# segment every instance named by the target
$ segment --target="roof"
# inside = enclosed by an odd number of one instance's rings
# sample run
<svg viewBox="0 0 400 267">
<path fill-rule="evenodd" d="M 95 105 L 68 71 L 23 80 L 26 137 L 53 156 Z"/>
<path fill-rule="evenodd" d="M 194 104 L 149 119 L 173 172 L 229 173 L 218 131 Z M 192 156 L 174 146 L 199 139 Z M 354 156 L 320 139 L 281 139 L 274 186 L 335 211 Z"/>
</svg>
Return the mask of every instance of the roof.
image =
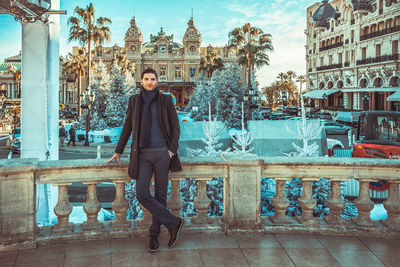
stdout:
<svg viewBox="0 0 400 267">
<path fill-rule="evenodd" d="M 326 21 L 332 18 L 336 19 L 339 15 L 336 11 L 328 2 L 329 1 L 324 0 L 323 2 L 313 15 L 312 17 L 314 21 Z"/>
<path fill-rule="evenodd" d="M 398 88 L 399 90 L 397 90 L 394 94 L 390 95 L 387 99 L 387 101 L 400 101 L 400 92 L 400 88 Z"/>
<path fill-rule="evenodd" d="M 21 54 L 17 54 L 19 55 L 12 56 L 5 59 L 5 62 L 21 62 Z"/>
<path fill-rule="evenodd" d="M 21 63 L 11 62 L 13 63 L 6 62 L 2 62 L 4 63 L 0 63 L 0 72 L 8 71 L 7 70 L 10 65 L 13 65 L 16 69 L 17 70 L 21 71 Z"/>
</svg>

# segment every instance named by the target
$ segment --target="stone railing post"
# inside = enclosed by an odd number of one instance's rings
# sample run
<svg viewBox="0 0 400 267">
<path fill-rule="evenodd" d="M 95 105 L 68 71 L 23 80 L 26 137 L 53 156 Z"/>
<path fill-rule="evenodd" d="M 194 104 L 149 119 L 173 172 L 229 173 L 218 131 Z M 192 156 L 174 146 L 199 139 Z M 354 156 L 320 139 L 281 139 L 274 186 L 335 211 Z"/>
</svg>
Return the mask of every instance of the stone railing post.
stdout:
<svg viewBox="0 0 400 267">
<path fill-rule="evenodd" d="M 327 200 L 327 205 L 329 208 L 329 216 L 323 218 L 328 223 L 332 225 L 339 225 L 344 223 L 345 221 L 341 216 L 342 209 L 343 209 L 345 205 L 345 201 L 341 198 L 340 193 L 340 183 L 342 182 L 335 180 L 331 180 L 331 192 L 329 197 Z"/>
<path fill-rule="evenodd" d="M 171 180 L 171 192 L 170 197 L 168 201 L 168 206 L 170 209 L 172 214 L 179 217 L 181 216 L 180 213 L 181 209 L 183 205 L 183 202 L 180 196 L 180 180 Z"/>
<path fill-rule="evenodd" d="M 207 195 L 207 183 L 206 185 L 207 180 L 200 179 L 202 180 L 197 180 L 197 182 L 198 190 L 196 199 L 194 200 L 194 204 L 197 210 L 197 215 L 193 217 L 192 217 L 191 221 L 195 224 L 204 224 L 212 222 L 212 220 L 208 215 L 208 208 L 210 205 L 210 200 Z"/>
<path fill-rule="evenodd" d="M 370 211 L 373 209 L 374 205 L 369 196 L 369 181 L 359 181 L 359 195 L 355 202 L 354 203 L 358 210 L 358 217 L 352 219 L 357 225 L 362 226 L 373 226 L 374 224 L 370 219 Z"/>
<path fill-rule="evenodd" d="M 95 183 L 87 183 L 88 187 L 87 192 L 87 199 L 83 207 L 83 208 L 87 215 L 87 221 L 83 223 L 82 228 L 85 230 L 96 229 L 101 228 L 101 225 L 97 218 L 99 212 L 101 208 L 101 205 L 97 198 L 97 184 Z"/>
<path fill-rule="evenodd" d="M 272 205 L 273 205 L 275 210 L 275 214 L 271 217 L 271 221 L 278 224 L 284 224 L 289 223 L 288 217 L 286 215 L 286 210 L 289 204 L 289 201 L 286 196 L 285 188 L 285 184 L 286 180 L 282 178 L 275 178 L 276 182 L 276 193 L 274 197 L 271 201 Z"/>
<path fill-rule="evenodd" d="M 317 202 L 316 201 L 313 197 L 312 194 L 312 182 L 311 180 L 303 179 L 303 190 L 301 198 L 300 197 L 298 201 L 302 211 L 302 216 L 301 214 L 300 221 L 304 224 L 315 224 L 317 223 L 313 215 L 313 211 L 315 207 Z"/>
<path fill-rule="evenodd" d="M 234 229 L 258 229 L 262 226 L 260 222 L 261 210 L 260 206 L 261 200 L 261 169 L 263 162 L 262 160 L 227 160 L 228 168 L 228 178 L 224 180 L 224 217 L 227 228 Z"/>
<path fill-rule="evenodd" d="M 388 192 L 388 197 L 386 201 L 384 201 L 384 206 L 387 211 L 388 215 L 388 216 L 387 220 L 381 221 L 389 227 L 392 228 L 396 229 L 400 229 L 400 220 L 399 222 L 400 210 L 399 189 L 399 184 L 395 182 L 390 182 Z"/>
<path fill-rule="evenodd" d="M 112 203 L 112 207 L 114 211 L 115 215 L 115 219 L 111 222 L 112 227 L 115 228 L 127 228 L 131 225 L 130 224 L 126 219 L 126 213 L 129 207 L 129 204 L 125 196 L 125 181 L 112 181 L 116 183 L 116 194 L 114 202 Z"/>
<path fill-rule="evenodd" d="M 69 216 L 71 213 L 73 208 L 68 199 L 68 185 L 70 184 L 59 184 L 58 187 L 59 190 L 58 201 L 55 207 L 54 206 L 54 211 L 57 216 L 58 222 L 53 228 L 53 232 L 67 232 L 72 231 L 73 227 L 72 226 L 69 222 Z"/>
</svg>

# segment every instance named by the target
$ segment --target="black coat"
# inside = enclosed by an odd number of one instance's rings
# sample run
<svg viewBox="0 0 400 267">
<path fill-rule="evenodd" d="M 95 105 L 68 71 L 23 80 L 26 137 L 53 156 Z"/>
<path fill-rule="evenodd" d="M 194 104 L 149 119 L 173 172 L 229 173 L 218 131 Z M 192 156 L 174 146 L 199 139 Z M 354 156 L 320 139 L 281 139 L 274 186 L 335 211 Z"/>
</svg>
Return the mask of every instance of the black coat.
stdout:
<svg viewBox="0 0 400 267">
<path fill-rule="evenodd" d="M 139 152 L 139 139 L 138 141 L 142 104 L 141 92 L 130 97 L 124 125 L 115 151 L 117 153 L 122 154 L 128 140 L 132 132 L 132 143 L 130 155 L 130 161 L 128 173 L 131 178 L 137 179 L 138 174 Z M 179 121 L 176 110 L 170 95 L 165 95 L 159 93 L 156 100 L 157 108 L 157 116 L 160 122 L 160 126 L 168 145 L 168 150 L 175 154 L 172 158 L 169 169 L 172 171 L 178 171 L 182 170 L 181 164 L 177 153 L 180 134 L 180 128 Z"/>
</svg>

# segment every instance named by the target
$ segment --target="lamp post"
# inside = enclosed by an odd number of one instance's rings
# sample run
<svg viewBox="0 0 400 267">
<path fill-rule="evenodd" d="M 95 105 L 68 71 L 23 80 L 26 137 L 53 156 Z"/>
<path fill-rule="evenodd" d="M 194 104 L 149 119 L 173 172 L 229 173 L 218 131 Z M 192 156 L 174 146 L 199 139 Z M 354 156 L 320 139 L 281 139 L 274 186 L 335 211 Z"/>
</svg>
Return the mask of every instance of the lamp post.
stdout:
<svg viewBox="0 0 400 267">
<path fill-rule="evenodd" d="M 364 110 L 369 110 L 369 104 L 370 98 L 369 93 L 364 93 L 362 98 L 363 100 Z"/>
<path fill-rule="evenodd" d="M 322 96 L 323 103 L 322 104 L 322 108 L 326 107 L 325 106 L 325 102 L 328 96 L 327 96 L 325 92 Z"/>
<path fill-rule="evenodd" d="M 95 94 L 92 92 L 91 91 L 89 87 L 85 89 L 85 92 L 82 92 L 80 96 L 81 96 L 81 108 L 83 109 L 87 109 L 86 118 L 86 124 L 85 128 L 86 132 L 86 137 L 84 145 L 89 147 L 89 143 L 88 134 L 90 130 L 90 110 L 94 102 L 95 98 Z"/>
<path fill-rule="evenodd" d="M 282 91 L 281 94 L 281 98 L 283 106 L 283 111 L 285 114 L 286 109 L 287 93 L 286 91 Z"/>
</svg>

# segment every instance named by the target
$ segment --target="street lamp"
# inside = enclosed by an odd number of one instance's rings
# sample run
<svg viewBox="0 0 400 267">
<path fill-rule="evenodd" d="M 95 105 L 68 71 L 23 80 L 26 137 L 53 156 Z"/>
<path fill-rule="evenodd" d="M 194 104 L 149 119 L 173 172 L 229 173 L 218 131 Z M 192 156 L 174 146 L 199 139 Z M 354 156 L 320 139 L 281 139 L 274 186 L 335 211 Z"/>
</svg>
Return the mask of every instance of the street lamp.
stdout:
<svg viewBox="0 0 400 267">
<path fill-rule="evenodd" d="M 369 110 L 369 104 L 370 98 L 369 93 L 365 93 L 364 92 L 363 97 L 364 110 Z"/>
<path fill-rule="evenodd" d="M 85 92 L 82 92 L 80 96 L 81 96 L 81 108 L 83 109 L 87 109 L 86 118 L 86 124 L 85 128 L 86 132 L 86 137 L 84 145 L 89 147 L 89 143 L 88 134 L 90 130 L 90 110 L 94 102 L 95 98 L 95 94 L 92 92 L 91 91 L 89 87 L 85 89 Z"/>
<path fill-rule="evenodd" d="M 283 105 L 283 111 L 284 113 L 286 109 L 287 93 L 286 91 L 282 91 L 281 94 L 281 98 Z"/>
<path fill-rule="evenodd" d="M 327 96 L 325 92 L 322 96 L 323 101 L 322 106 L 323 109 L 325 106 L 325 102 L 328 96 Z"/>
</svg>

